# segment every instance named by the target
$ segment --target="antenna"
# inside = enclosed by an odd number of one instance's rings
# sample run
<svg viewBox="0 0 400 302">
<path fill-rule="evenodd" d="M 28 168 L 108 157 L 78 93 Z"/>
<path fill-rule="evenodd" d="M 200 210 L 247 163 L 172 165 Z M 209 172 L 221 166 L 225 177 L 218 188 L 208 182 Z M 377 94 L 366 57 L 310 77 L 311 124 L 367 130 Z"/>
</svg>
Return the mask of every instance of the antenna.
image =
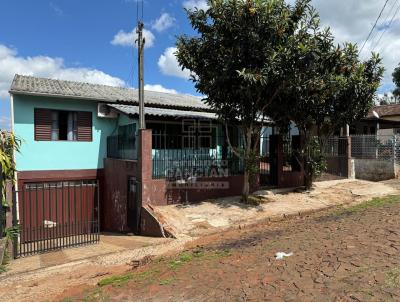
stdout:
<svg viewBox="0 0 400 302">
<path fill-rule="evenodd" d="M 144 26 L 143 19 L 143 0 L 141 1 L 142 9 L 141 19 L 137 21 L 137 27 L 136 32 L 138 35 L 137 43 L 138 49 L 138 84 L 139 106 L 139 129 L 146 129 L 145 121 L 144 102 L 144 51 L 145 39 L 143 36 L 143 30 Z M 139 2 L 138 0 L 137 9 L 137 18 L 139 14 Z"/>
</svg>

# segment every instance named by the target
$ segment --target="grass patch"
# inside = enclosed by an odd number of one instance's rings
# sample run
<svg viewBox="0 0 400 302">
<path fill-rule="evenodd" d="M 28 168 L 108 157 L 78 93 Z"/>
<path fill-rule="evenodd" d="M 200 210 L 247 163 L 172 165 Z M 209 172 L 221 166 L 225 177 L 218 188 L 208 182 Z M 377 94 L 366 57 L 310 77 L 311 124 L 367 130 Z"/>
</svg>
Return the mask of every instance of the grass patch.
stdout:
<svg viewBox="0 0 400 302">
<path fill-rule="evenodd" d="M 186 263 L 191 262 L 193 259 L 193 253 L 184 252 L 177 258 L 173 260 L 172 260 L 168 263 L 168 267 L 173 270 L 175 270 L 180 267 Z"/>
<path fill-rule="evenodd" d="M 163 259 L 156 260 L 153 265 L 154 267 L 146 271 L 138 273 L 131 272 L 119 275 L 108 277 L 99 281 L 98 284 L 99 287 L 110 286 L 120 286 L 124 285 L 130 281 L 142 281 L 146 280 L 155 281 L 158 273 L 165 270 L 165 266 L 171 270 L 176 270 L 184 265 L 193 261 L 210 260 L 216 259 L 230 255 L 230 250 L 226 249 L 222 250 L 208 251 L 204 251 L 200 249 L 189 252 L 183 252 L 177 257 L 171 260 Z M 174 281 L 174 279 L 164 279 L 159 281 L 160 285 L 167 285 Z"/>
<path fill-rule="evenodd" d="M 168 279 L 164 279 L 160 280 L 159 285 L 168 285 L 175 281 L 175 278 L 166 278 Z"/>
<path fill-rule="evenodd" d="M 258 206 L 266 202 L 265 201 L 262 197 L 259 196 L 249 195 L 246 204 L 254 206 Z"/>
<path fill-rule="evenodd" d="M 158 271 L 158 270 L 153 269 L 155 270 L 150 270 L 138 273 L 128 273 L 121 275 L 113 276 L 103 279 L 98 282 L 98 286 L 103 287 L 108 285 L 117 286 L 121 286 L 132 280 L 133 281 L 142 281 L 148 279 L 149 279 L 159 272 Z"/>
<path fill-rule="evenodd" d="M 400 285 L 400 268 L 396 268 L 391 270 L 386 274 L 386 284 L 391 287 L 399 287 Z"/>
<path fill-rule="evenodd" d="M 0 265 L 0 274 L 5 273 L 7 271 L 7 267 L 4 265 Z"/>
<path fill-rule="evenodd" d="M 95 290 L 86 295 L 83 300 L 85 302 L 105 302 L 109 301 L 109 296 L 104 293 L 100 288 L 99 288 Z"/>
<path fill-rule="evenodd" d="M 384 206 L 389 204 L 393 204 L 400 203 L 400 196 L 398 195 L 393 195 L 389 196 L 381 197 L 376 197 L 370 200 L 350 207 L 341 209 L 335 212 L 334 214 L 338 215 L 349 214 L 358 212 L 366 210 L 370 208 L 375 208 Z"/>
</svg>

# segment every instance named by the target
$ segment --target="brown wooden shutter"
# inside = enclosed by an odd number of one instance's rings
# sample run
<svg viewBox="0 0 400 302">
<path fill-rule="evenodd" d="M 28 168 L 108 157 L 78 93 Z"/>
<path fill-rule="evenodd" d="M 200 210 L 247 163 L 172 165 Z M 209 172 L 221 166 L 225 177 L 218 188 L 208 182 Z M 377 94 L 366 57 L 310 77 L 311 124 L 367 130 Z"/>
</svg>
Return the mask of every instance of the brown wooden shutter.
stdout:
<svg viewBox="0 0 400 302">
<path fill-rule="evenodd" d="M 51 139 L 52 127 L 52 121 L 51 110 L 47 109 L 35 108 L 34 111 L 34 136 L 35 140 L 40 141 L 50 141 Z"/>
<path fill-rule="evenodd" d="M 92 112 L 78 112 L 77 123 L 77 129 L 78 137 L 77 135 L 78 141 L 92 141 Z"/>
</svg>

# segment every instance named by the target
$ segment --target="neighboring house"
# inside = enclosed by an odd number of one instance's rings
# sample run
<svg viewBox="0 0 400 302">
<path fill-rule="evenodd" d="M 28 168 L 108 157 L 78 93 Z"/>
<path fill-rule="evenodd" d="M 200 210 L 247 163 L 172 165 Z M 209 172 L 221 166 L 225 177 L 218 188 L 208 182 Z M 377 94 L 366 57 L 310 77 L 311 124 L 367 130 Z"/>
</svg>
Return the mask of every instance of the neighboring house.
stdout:
<svg viewBox="0 0 400 302">
<path fill-rule="evenodd" d="M 140 222 L 143 229 L 148 229 L 150 224 L 143 219 L 151 220 L 151 205 L 162 205 L 185 202 L 192 202 L 225 196 L 240 195 L 243 181 L 243 162 L 234 155 L 227 142 L 224 128 L 210 108 L 198 98 L 193 96 L 145 91 L 145 104 L 146 130 L 138 132 L 138 105 L 137 90 L 16 75 L 10 88 L 13 132 L 23 140 L 20 152 L 16 154 L 17 172 L 17 190 L 22 191 L 29 188 L 29 202 L 26 195 L 19 194 L 18 216 L 20 220 L 29 220 L 32 227 L 44 223 L 49 230 L 64 220 L 79 222 L 78 216 L 84 212 L 94 216 L 94 211 L 100 211 L 102 229 L 108 231 L 138 231 Z M 287 142 L 288 148 L 283 148 L 282 140 L 276 136 L 262 138 L 260 149 L 264 158 L 262 169 L 261 185 L 292 186 L 302 184 L 302 174 L 297 164 L 294 168 L 283 168 L 284 162 L 283 153 L 289 154 L 299 139 Z M 70 199 L 70 195 L 80 202 L 90 199 L 86 209 L 81 209 L 75 204 L 75 209 L 57 203 L 57 198 Z M 241 139 L 237 127 L 229 127 L 232 146 L 239 146 Z M 77 199 L 75 189 L 93 182 L 98 190 L 86 189 Z M 31 206 L 38 202 L 43 203 L 30 218 Z M 100 198 L 100 207 L 94 209 L 95 191 Z M 52 186 L 61 192 L 51 192 Z"/>
<path fill-rule="evenodd" d="M 350 129 L 350 134 L 367 135 L 387 135 L 400 134 L 400 104 L 392 104 L 390 105 L 385 105 L 377 106 L 373 107 L 365 118 L 358 122 L 354 123 Z"/>
</svg>

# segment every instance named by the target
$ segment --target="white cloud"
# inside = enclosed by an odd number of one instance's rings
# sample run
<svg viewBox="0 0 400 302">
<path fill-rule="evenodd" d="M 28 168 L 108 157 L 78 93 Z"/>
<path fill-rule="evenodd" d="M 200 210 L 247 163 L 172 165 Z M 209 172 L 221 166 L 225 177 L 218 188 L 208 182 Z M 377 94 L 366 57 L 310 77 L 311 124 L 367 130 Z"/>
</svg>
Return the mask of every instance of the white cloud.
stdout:
<svg viewBox="0 0 400 302">
<path fill-rule="evenodd" d="M 50 7 L 55 13 L 56 14 L 60 16 L 62 16 L 64 13 L 64 11 L 58 6 L 52 2 L 50 2 L 49 5 Z"/>
<path fill-rule="evenodd" d="M 183 7 L 189 10 L 193 10 L 196 8 L 200 10 L 206 10 L 208 9 L 208 5 L 206 0 L 187 0 L 183 2 Z"/>
<path fill-rule="evenodd" d="M 167 13 L 162 13 L 160 17 L 156 20 L 154 22 L 152 26 L 153 29 L 159 32 L 161 32 L 173 26 L 176 20 L 176 19 L 169 14 Z"/>
<path fill-rule="evenodd" d="M 121 30 L 114 36 L 112 41 L 111 42 L 112 45 L 127 46 L 133 46 L 137 47 L 136 43 L 135 42 L 137 39 L 136 27 L 130 32 L 126 32 L 122 30 Z M 143 29 L 143 36 L 145 39 L 145 48 L 148 48 L 153 46 L 154 44 L 155 38 L 154 34 L 150 31 L 146 29 Z"/>
<path fill-rule="evenodd" d="M 66 67 L 62 58 L 55 58 L 46 56 L 24 57 L 19 56 L 16 50 L 0 44 L 0 98 L 8 98 L 8 91 L 15 74 L 19 74 L 43 77 L 66 80 L 79 81 L 97 84 L 101 84 L 115 86 L 124 86 L 126 85 L 124 81 L 116 77 L 114 77 L 99 70 L 95 69 L 79 67 L 72 68 Z"/>
<path fill-rule="evenodd" d="M 145 90 L 152 91 L 167 93 L 175 94 L 179 93 L 174 89 L 170 89 L 166 88 L 159 84 L 153 84 L 155 85 L 147 84 L 144 87 Z"/>
<path fill-rule="evenodd" d="M 320 14 L 322 25 L 331 27 L 333 33 L 338 43 L 349 42 L 356 43 L 361 47 L 368 35 L 377 17 L 383 6 L 384 1 L 368 0 L 361 1 L 357 0 L 338 0 L 334 1 L 318 0 L 314 0 L 312 4 Z M 382 84 L 382 87 L 386 90 L 393 85 L 391 75 L 394 69 L 400 62 L 400 56 L 398 55 L 400 47 L 400 14 L 395 18 L 391 27 L 386 30 L 379 44 L 377 43 L 382 32 L 388 24 L 397 8 L 397 1 L 390 1 L 384 11 L 376 29 L 372 35 L 370 40 L 365 46 L 360 56 L 365 59 L 371 55 L 371 51 L 379 52 L 382 58 L 386 70 Z M 294 0 L 288 2 L 294 2 Z"/>
<path fill-rule="evenodd" d="M 9 117 L 5 116 L 0 116 L 0 129 L 5 130 L 10 130 L 11 126 L 11 119 Z"/>
<path fill-rule="evenodd" d="M 178 49 L 175 47 L 170 47 L 166 49 L 165 49 L 164 53 L 161 55 L 158 61 L 158 65 L 160 69 L 163 74 L 168 75 L 179 77 L 185 79 L 189 79 L 190 74 L 189 70 L 186 69 L 182 70 L 178 63 L 175 53 Z"/>
</svg>

